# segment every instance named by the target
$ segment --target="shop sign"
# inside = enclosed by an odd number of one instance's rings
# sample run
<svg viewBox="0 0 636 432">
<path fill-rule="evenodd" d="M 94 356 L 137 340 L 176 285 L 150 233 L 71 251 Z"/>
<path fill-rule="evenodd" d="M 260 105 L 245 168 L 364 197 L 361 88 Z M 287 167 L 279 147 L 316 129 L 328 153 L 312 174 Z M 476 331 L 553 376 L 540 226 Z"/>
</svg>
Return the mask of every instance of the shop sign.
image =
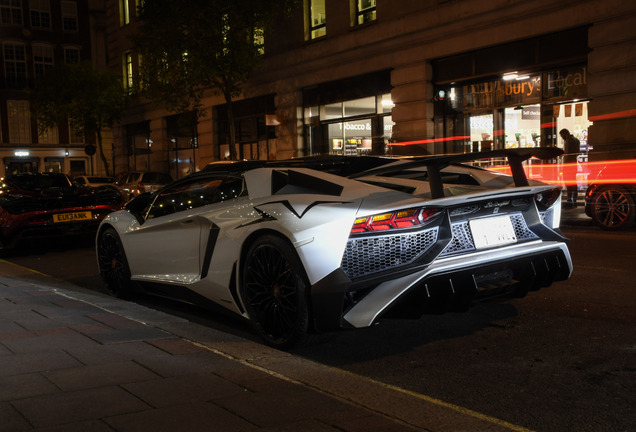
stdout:
<svg viewBox="0 0 636 432">
<path fill-rule="evenodd" d="M 533 120 L 540 120 L 540 109 L 539 105 L 533 105 L 535 106 L 526 107 L 522 107 L 522 119 Z"/>
<path fill-rule="evenodd" d="M 359 123 L 345 122 L 344 125 L 344 129 L 350 131 L 371 131 L 371 123 L 369 122 L 363 123 Z"/>
<path fill-rule="evenodd" d="M 574 68 L 562 69 L 550 72 L 544 74 L 544 78 L 546 85 L 544 97 L 549 99 L 557 97 L 564 98 L 582 98 L 587 97 L 587 68 L 583 66 Z"/>
<path fill-rule="evenodd" d="M 518 105 L 527 105 L 539 103 L 543 100 L 561 99 L 562 100 L 587 98 L 587 69 L 585 65 L 577 67 L 565 68 L 543 73 L 542 75 L 535 75 L 523 80 L 496 80 L 464 85 L 461 101 L 463 109 L 500 108 Z"/>
<path fill-rule="evenodd" d="M 516 80 L 510 81 L 502 80 L 498 80 L 464 86 L 463 104 L 465 109 L 476 108 L 484 108 L 503 107 L 517 105 L 539 103 L 541 99 L 541 78 L 537 75 L 524 80 Z"/>
</svg>

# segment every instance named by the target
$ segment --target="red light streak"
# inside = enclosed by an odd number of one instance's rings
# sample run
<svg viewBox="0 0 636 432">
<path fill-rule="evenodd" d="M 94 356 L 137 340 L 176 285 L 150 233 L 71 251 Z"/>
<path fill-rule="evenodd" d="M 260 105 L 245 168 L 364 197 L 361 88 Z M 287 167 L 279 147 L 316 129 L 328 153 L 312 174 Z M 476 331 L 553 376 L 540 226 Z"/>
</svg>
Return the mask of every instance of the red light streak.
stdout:
<svg viewBox="0 0 636 432">
<path fill-rule="evenodd" d="M 589 116 L 589 120 L 593 122 L 594 121 L 614 119 L 621 118 L 632 117 L 636 116 L 636 109 L 627 110 L 613 113 L 606 114 L 593 116 Z"/>
<path fill-rule="evenodd" d="M 431 139 L 412 141 L 407 142 L 389 143 L 386 145 L 393 146 L 406 146 L 424 144 L 434 143 L 439 142 L 443 142 L 459 140 L 469 140 L 471 136 L 458 136 L 454 137 L 436 138 Z"/>
<path fill-rule="evenodd" d="M 636 159 L 627 159 L 625 160 L 616 160 L 573 163 L 551 164 L 532 163 L 524 165 L 527 177 L 531 179 L 553 184 L 565 185 L 588 184 L 623 184 L 627 183 L 636 184 Z M 511 174 L 509 166 L 494 166 L 487 169 L 507 174 Z"/>
</svg>

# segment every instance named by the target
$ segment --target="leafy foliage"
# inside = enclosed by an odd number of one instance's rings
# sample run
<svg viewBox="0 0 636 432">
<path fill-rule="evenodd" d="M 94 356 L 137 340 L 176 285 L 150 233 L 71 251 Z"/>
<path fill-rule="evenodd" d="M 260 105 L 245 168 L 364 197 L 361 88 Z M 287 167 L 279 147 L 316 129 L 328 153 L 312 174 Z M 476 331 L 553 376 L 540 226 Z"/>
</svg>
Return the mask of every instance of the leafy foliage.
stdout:
<svg viewBox="0 0 636 432">
<path fill-rule="evenodd" d="M 37 120 L 40 133 L 67 121 L 76 130 L 86 136 L 96 136 L 102 160 L 108 175 L 109 167 L 108 162 L 103 152 L 102 133 L 103 128 L 110 127 L 120 117 L 127 105 L 128 94 L 122 86 L 119 76 L 93 69 L 90 63 L 59 65 L 47 71 L 45 75 L 38 78 L 35 87 L 31 93 L 31 104 L 34 115 Z"/>
<path fill-rule="evenodd" d="M 263 36 L 278 14 L 293 7 L 298 0 L 189 0 L 184 2 L 172 0 L 145 0 L 141 9 L 141 26 L 134 40 L 135 48 L 140 55 L 142 94 L 150 99 L 164 102 L 170 110 L 178 113 L 192 111 L 201 113 L 201 102 L 204 90 L 211 89 L 223 95 L 229 107 L 230 127 L 233 127 L 231 104 L 232 99 L 240 95 L 243 87 L 250 75 L 261 62 L 263 46 Z M 230 135 L 232 156 L 235 160 L 233 135 L 232 131 Z"/>
</svg>

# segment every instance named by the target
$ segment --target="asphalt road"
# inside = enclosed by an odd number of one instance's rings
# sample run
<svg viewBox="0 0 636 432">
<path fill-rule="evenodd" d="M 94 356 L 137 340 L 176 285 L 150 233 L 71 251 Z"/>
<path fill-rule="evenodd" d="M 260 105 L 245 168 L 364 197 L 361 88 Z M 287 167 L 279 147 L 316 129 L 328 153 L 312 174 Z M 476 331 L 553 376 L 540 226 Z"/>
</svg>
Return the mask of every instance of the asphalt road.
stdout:
<svg viewBox="0 0 636 432">
<path fill-rule="evenodd" d="M 316 344 L 295 349 L 294 354 L 509 422 L 533 431 L 636 431 L 636 291 L 634 282 L 636 259 L 636 230 L 607 233 L 591 227 L 567 227 L 563 230 L 571 240 L 570 247 L 575 269 L 571 279 L 511 301 L 478 305 L 467 313 L 426 316 L 419 320 L 388 320 L 373 328 L 333 334 Z M 87 288 L 103 290 L 97 271 L 93 246 L 87 241 L 74 244 L 41 245 L 39 250 L 5 259 L 15 263 Z M 257 340 L 245 323 L 228 317 L 158 299 L 141 298 L 143 303 L 219 329 Z"/>
</svg>

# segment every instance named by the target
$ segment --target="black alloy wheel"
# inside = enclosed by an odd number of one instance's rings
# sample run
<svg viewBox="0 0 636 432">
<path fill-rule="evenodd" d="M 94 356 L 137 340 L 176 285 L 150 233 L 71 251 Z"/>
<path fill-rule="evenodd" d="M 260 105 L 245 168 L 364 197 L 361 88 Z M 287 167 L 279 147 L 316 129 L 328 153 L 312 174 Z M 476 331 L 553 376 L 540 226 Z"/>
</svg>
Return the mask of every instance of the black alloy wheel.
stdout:
<svg viewBox="0 0 636 432">
<path fill-rule="evenodd" d="M 119 298 L 130 298 L 133 292 L 130 272 L 126 256 L 122 245 L 119 236 L 113 228 L 107 228 L 100 235 L 98 239 L 97 250 L 97 258 L 101 278 L 103 279 L 110 294 Z"/>
<path fill-rule="evenodd" d="M 267 235 L 259 238 L 251 245 L 246 255 L 241 284 L 241 296 L 255 330 L 269 345 L 279 349 L 286 349 L 297 343 L 306 336 L 308 328 L 308 310 L 306 296 L 308 283 L 300 260 L 293 249 L 285 240 L 273 235 Z"/>
<path fill-rule="evenodd" d="M 606 230 L 617 230 L 633 221 L 635 211 L 633 199 L 623 188 L 611 186 L 609 187 L 604 187 L 593 196 L 591 204 L 591 216 L 595 224 Z"/>
</svg>

